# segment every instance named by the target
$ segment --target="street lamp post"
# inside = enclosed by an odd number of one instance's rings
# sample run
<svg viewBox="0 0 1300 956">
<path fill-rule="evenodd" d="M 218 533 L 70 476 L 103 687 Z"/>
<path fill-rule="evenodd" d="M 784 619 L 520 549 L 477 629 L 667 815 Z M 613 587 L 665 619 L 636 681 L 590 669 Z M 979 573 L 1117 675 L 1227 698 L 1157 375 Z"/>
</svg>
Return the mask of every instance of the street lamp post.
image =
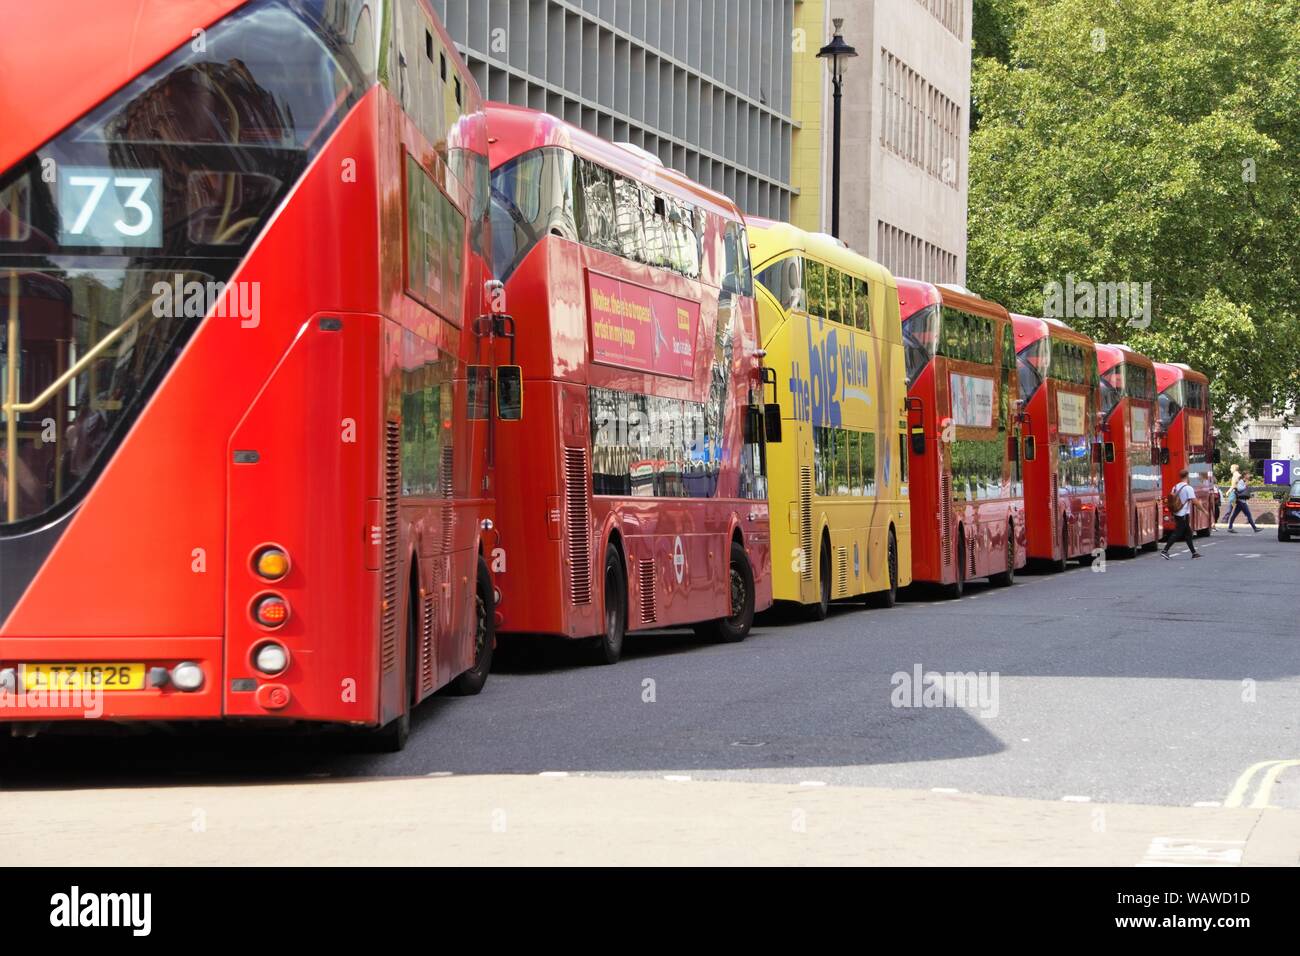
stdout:
<svg viewBox="0 0 1300 956">
<path fill-rule="evenodd" d="M 827 59 L 832 78 L 834 107 L 833 114 L 833 144 L 831 234 L 838 238 L 839 231 L 840 158 L 842 85 L 848 59 L 858 55 L 856 49 L 845 42 L 841 34 L 843 18 L 833 18 L 834 33 L 830 42 L 819 50 L 817 57 Z"/>
</svg>

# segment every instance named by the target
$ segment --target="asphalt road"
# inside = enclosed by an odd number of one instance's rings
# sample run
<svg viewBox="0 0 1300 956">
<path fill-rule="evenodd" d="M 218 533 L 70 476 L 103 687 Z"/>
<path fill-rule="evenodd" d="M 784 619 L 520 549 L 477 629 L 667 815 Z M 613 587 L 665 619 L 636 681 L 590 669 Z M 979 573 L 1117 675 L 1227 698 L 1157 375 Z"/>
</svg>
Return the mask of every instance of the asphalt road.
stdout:
<svg viewBox="0 0 1300 956">
<path fill-rule="evenodd" d="M 1300 807 L 1300 767 L 1264 763 L 1300 757 L 1300 545 L 1278 543 L 1275 532 L 1226 534 L 1218 528 L 1194 563 L 1179 544 L 1171 562 L 1152 553 L 1059 574 L 1022 574 L 1011 590 L 976 586 L 955 603 L 916 594 L 891 611 L 837 606 L 825 623 L 764 623 L 741 645 L 708 645 L 680 632 L 630 637 L 625 660 L 613 667 L 589 666 L 577 645 L 544 642 L 523 662 L 495 674 L 476 698 L 435 698 L 420 707 L 407 750 L 397 755 L 357 755 L 334 741 L 291 738 L 141 738 L 78 741 L 38 738 L 6 756 L 0 786 L 29 787 L 372 776 L 556 772 L 932 789 L 1047 799 L 1185 806 L 1257 800 L 1272 767 L 1271 801 Z M 959 703 L 957 684 L 914 702 L 906 683 L 920 672 L 984 673 L 983 698 Z"/>
</svg>

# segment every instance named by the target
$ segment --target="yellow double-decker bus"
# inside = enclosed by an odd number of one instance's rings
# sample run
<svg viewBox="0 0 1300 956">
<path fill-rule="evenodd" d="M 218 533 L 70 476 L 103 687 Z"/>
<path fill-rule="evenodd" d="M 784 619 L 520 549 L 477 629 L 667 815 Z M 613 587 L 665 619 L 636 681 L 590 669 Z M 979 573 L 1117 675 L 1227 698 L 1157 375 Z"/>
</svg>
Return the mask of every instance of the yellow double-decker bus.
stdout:
<svg viewBox="0 0 1300 956">
<path fill-rule="evenodd" d="M 767 446 L 771 519 L 774 599 L 803 605 L 811 618 L 823 619 L 832 600 L 867 596 L 872 604 L 893 606 L 898 588 L 911 583 L 910 509 L 907 494 L 907 391 L 896 282 L 889 271 L 828 236 L 806 232 L 789 224 L 750 219 L 749 228 L 765 366 L 774 370 L 783 426 L 782 442 Z"/>
</svg>

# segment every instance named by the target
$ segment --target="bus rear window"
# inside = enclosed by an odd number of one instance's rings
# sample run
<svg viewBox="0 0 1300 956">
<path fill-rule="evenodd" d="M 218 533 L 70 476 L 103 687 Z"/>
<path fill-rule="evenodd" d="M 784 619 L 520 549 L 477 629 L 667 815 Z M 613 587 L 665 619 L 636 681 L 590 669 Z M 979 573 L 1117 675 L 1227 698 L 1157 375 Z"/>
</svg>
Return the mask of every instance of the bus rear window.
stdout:
<svg viewBox="0 0 1300 956">
<path fill-rule="evenodd" d="M 1021 349 L 1018 353 L 1017 360 L 1020 394 L 1020 399 L 1027 401 L 1031 398 L 1045 379 L 1049 364 L 1050 354 L 1049 338 L 1043 337 Z"/>
<path fill-rule="evenodd" d="M 902 332 L 905 352 L 907 385 L 911 386 L 937 353 L 939 321 L 939 304 L 932 304 L 921 309 L 905 320 L 902 324 Z"/>
</svg>

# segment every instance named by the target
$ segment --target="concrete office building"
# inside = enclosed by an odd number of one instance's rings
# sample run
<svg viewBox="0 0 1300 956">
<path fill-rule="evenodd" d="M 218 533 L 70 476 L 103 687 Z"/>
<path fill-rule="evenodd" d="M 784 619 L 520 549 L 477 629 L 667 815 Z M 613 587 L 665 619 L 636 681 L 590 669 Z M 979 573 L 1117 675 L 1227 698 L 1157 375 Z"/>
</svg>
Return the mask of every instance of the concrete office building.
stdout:
<svg viewBox="0 0 1300 956">
<path fill-rule="evenodd" d="M 610 140 L 631 142 L 702 183 L 733 197 L 746 213 L 787 219 L 793 192 L 790 179 L 792 121 L 790 115 L 794 0 L 431 0 L 487 98 L 545 110 Z"/>
<path fill-rule="evenodd" d="M 796 36 L 807 34 L 806 51 L 795 53 L 792 113 L 798 125 L 793 138 L 794 168 L 791 180 L 800 192 L 794 203 L 794 221 L 806 229 L 827 229 L 830 223 L 832 106 L 829 71 L 815 53 L 832 35 L 831 19 L 843 18 L 843 37 L 860 54 L 850 62 L 844 79 L 840 216 L 842 238 L 855 249 L 884 264 L 897 275 L 965 284 L 972 0 L 804 0 L 795 5 Z"/>
</svg>

